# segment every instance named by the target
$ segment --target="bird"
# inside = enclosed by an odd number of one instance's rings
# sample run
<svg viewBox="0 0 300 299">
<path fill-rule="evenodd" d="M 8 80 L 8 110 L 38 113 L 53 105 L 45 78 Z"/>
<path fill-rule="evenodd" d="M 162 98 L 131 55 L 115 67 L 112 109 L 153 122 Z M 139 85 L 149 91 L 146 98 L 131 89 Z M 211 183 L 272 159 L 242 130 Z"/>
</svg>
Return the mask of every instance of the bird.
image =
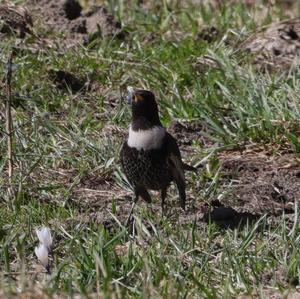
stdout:
<svg viewBox="0 0 300 299">
<path fill-rule="evenodd" d="M 171 183 L 175 181 L 179 194 L 180 207 L 185 211 L 186 203 L 186 195 L 185 170 L 196 171 L 194 167 L 184 163 L 182 160 L 181 153 L 176 140 L 166 129 L 162 124 L 159 117 L 158 106 L 153 92 L 147 90 L 130 87 L 127 87 L 127 96 L 121 96 L 131 105 L 132 117 L 128 134 L 121 147 L 120 154 L 120 160 L 122 169 L 129 182 L 132 186 L 134 191 L 134 199 L 127 221 L 131 216 L 135 205 L 140 197 L 147 203 L 151 203 L 151 197 L 148 190 L 156 190 L 161 192 L 161 203 L 162 215 L 165 215 L 165 201 L 167 194 L 167 190 Z"/>
</svg>

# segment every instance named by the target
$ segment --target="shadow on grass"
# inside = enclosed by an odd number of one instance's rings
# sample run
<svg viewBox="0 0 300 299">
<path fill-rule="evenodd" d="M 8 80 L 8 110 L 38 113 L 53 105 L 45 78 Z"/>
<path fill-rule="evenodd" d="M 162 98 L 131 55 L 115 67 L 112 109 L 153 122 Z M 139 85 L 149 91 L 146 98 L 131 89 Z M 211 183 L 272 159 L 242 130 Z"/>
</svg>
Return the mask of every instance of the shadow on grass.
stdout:
<svg viewBox="0 0 300 299">
<path fill-rule="evenodd" d="M 252 224 L 256 222 L 262 215 L 249 213 L 250 212 L 239 212 L 232 208 L 224 206 L 218 201 L 212 203 L 213 209 L 209 211 L 204 214 L 204 221 L 208 223 L 212 222 L 216 223 L 220 227 L 226 229 L 230 228 L 231 229 L 239 227 L 240 228 L 248 224 Z"/>
</svg>

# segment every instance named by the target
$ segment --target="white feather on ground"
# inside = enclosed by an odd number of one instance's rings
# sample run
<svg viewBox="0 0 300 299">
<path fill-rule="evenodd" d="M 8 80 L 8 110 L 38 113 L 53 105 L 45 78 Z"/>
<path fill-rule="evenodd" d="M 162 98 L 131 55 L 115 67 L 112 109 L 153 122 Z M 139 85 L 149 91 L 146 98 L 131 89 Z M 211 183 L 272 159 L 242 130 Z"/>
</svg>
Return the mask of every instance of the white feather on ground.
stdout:
<svg viewBox="0 0 300 299">
<path fill-rule="evenodd" d="M 35 253 L 38 259 L 45 268 L 48 266 L 48 251 L 47 247 L 43 244 L 41 244 L 37 247 L 35 247 Z"/>
<path fill-rule="evenodd" d="M 47 248 L 49 251 L 52 245 L 52 241 L 53 242 L 50 230 L 48 227 L 41 227 L 40 229 L 36 229 L 36 233 L 39 240 L 41 244 L 42 244 L 47 247 Z"/>
</svg>

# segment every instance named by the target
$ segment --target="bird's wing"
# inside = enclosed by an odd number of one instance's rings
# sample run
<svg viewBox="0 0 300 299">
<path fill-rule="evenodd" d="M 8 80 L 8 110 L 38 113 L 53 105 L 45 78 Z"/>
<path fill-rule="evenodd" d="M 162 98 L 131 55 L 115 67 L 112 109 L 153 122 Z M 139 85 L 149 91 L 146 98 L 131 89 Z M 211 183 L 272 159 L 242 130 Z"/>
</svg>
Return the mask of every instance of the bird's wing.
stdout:
<svg viewBox="0 0 300 299">
<path fill-rule="evenodd" d="M 185 203 L 186 199 L 185 186 L 184 163 L 182 161 L 181 154 L 179 148 L 175 139 L 168 133 L 166 133 L 165 139 L 166 143 L 167 155 L 167 160 L 171 174 L 176 183 L 179 192 L 179 196 L 180 204 L 182 209 L 185 210 Z"/>
<path fill-rule="evenodd" d="M 181 154 L 175 138 L 174 138 L 168 133 L 166 133 L 166 138 L 165 136 L 168 154 L 168 155 L 172 162 L 175 166 L 178 171 L 183 174 L 182 178 L 183 177 L 184 178 L 184 171 L 190 171 L 197 172 L 197 168 L 187 164 L 182 161 Z"/>
<path fill-rule="evenodd" d="M 182 161 L 181 154 L 175 138 L 174 138 L 168 133 L 167 132 L 165 137 L 166 141 L 167 157 L 169 163 L 171 172 L 174 177 L 174 179 L 180 181 L 184 183 L 185 179 L 184 172 L 184 165 Z"/>
</svg>

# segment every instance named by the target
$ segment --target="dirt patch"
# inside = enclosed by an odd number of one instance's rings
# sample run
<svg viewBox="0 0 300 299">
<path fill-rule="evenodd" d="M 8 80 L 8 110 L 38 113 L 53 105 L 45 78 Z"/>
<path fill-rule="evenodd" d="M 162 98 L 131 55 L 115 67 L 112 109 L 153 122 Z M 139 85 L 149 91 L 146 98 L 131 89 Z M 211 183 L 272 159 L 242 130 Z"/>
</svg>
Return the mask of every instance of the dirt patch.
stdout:
<svg viewBox="0 0 300 299">
<path fill-rule="evenodd" d="M 68 71 L 60 69 L 59 70 L 55 69 L 48 69 L 47 76 L 50 81 L 52 81 L 56 88 L 68 93 L 71 92 L 74 94 L 79 92 L 82 97 L 80 98 L 85 101 L 89 101 L 91 105 L 93 101 L 95 93 L 105 95 L 110 92 L 110 88 L 102 85 L 97 79 L 97 71 L 90 72 L 83 75 Z M 95 112 L 97 109 L 95 106 Z"/>
<path fill-rule="evenodd" d="M 286 281 L 287 276 L 286 269 L 282 266 L 278 266 L 278 267 L 274 269 L 275 268 L 269 269 L 265 269 L 263 273 L 262 274 L 261 280 L 263 281 L 264 285 L 270 285 L 276 283 L 276 281 L 280 281 L 282 282 Z"/>
<path fill-rule="evenodd" d="M 69 218 L 65 223 L 66 226 L 73 226 L 79 224 L 79 223 L 85 225 L 85 224 L 94 223 L 103 225 L 107 230 L 113 230 L 119 227 L 124 225 L 130 212 L 130 209 L 132 205 L 131 198 L 130 197 L 122 199 L 118 199 L 116 208 L 114 211 L 112 208 L 112 200 L 106 201 L 100 198 L 97 200 L 102 201 L 102 206 L 95 209 L 91 211 L 85 212 L 80 213 L 80 215 L 74 218 Z"/>
<path fill-rule="evenodd" d="M 70 90 L 74 92 L 77 92 L 84 89 L 86 85 L 86 83 L 84 79 L 76 77 L 74 74 L 65 71 L 59 70 L 58 71 L 54 70 L 49 70 L 49 78 L 54 82 L 57 87 L 58 88 L 64 90 Z"/>
<path fill-rule="evenodd" d="M 24 37 L 26 33 L 30 33 L 32 25 L 33 25 L 31 16 L 28 11 L 27 8 L 21 6 L 17 6 L 11 3 L 5 3 L 0 5 L 0 33 L 17 33 L 20 37 Z"/>
<path fill-rule="evenodd" d="M 193 127 L 191 123 L 187 124 L 176 121 L 172 121 L 168 128 L 168 132 L 172 134 L 172 136 L 176 138 L 179 145 L 191 145 L 193 141 L 200 141 L 201 136 L 200 133 L 202 129 L 200 125 L 198 124 L 194 125 Z"/>
<path fill-rule="evenodd" d="M 285 212 L 286 214 L 294 212 L 294 202 L 300 198 L 300 172 L 299 155 L 289 154 L 281 156 L 271 156 L 268 152 L 260 150 L 255 150 L 240 152 L 235 151 L 227 153 L 223 153 L 219 156 L 223 172 L 223 187 L 225 194 L 222 203 L 235 209 L 239 212 L 246 212 L 257 215 L 261 214 L 265 214 L 278 216 Z"/>
<path fill-rule="evenodd" d="M 119 226 L 119 223 L 124 225 L 131 209 L 132 201 L 132 193 L 125 190 L 116 184 L 111 178 L 95 175 L 89 175 L 82 180 L 74 190 L 72 196 L 72 202 L 78 205 L 78 208 L 84 210 L 77 218 L 68 220 L 68 225 L 76 223 L 88 223 L 93 222 L 104 225 L 108 229 L 114 229 Z M 143 203 L 139 201 L 139 205 L 143 205 Z"/>
<path fill-rule="evenodd" d="M 300 18 L 297 19 L 289 20 L 283 22 L 271 24 L 267 29 L 261 30 L 254 34 L 240 45 L 241 49 L 247 50 L 254 54 L 254 58 L 253 63 L 263 69 L 280 69 L 289 68 L 291 65 L 300 66 Z"/>
<path fill-rule="evenodd" d="M 208 129 L 205 123 L 203 123 L 198 121 L 186 122 L 182 122 L 174 121 L 172 122 L 171 122 L 168 128 L 168 132 L 174 137 L 176 138 L 179 145 L 183 145 L 187 146 L 192 145 L 193 142 L 199 142 L 202 146 L 206 148 L 211 146 L 216 145 L 214 141 L 208 137 L 206 137 Z"/>
<path fill-rule="evenodd" d="M 53 33 L 58 36 L 62 35 L 64 39 L 59 39 L 59 46 L 71 46 L 83 43 L 87 43 L 96 37 L 114 37 L 123 39 L 125 35 L 119 22 L 115 20 L 113 16 L 109 14 L 103 6 L 99 5 L 83 9 L 78 1 L 74 0 L 49 0 L 40 0 L 42 1 L 29 0 L 27 4 L 31 11 L 35 22 L 39 24 L 44 29 L 46 36 L 49 33 Z"/>
<path fill-rule="evenodd" d="M 74 189 L 72 199 L 83 205 L 93 209 L 104 208 L 108 208 L 111 204 L 113 198 L 117 199 L 117 200 L 121 198 L 126 197 L 127 193 L 113 181 L 110 177 L 106 177 L 102 175 L 93 174 L 83 178 L 76 188 Z"/>
</svg>

